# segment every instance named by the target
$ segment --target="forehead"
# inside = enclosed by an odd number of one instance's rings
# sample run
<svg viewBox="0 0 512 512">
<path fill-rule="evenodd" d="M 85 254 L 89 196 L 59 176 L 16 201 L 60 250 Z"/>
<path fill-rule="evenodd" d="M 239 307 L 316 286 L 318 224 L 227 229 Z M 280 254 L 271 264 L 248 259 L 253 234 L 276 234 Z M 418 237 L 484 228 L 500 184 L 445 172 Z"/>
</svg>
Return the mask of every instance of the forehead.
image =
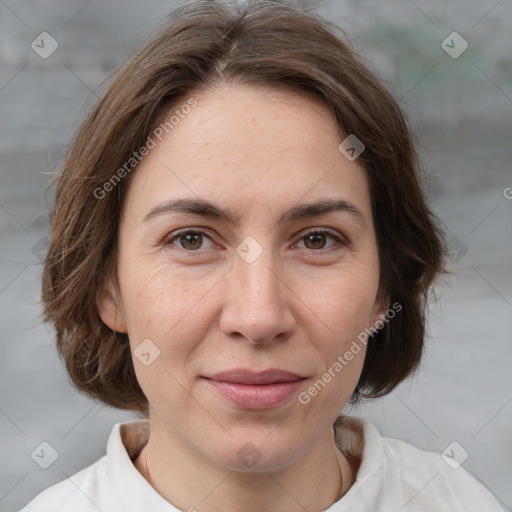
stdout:
<svg viewBox="0 0 512 512">
<path fill-rule="evenodd" d="M 227 207 L 248 209 L 252 207 L 277 211 L 280 205 L 288 206 L 301 200 L 336 195 L 357 203 L 359 208 L 369 213 L 369 193 L 366 172 L 357 161 L 349 161 L 338 149 L 341 139 L 337 123 L 327 105 L 319 98 L 286 90 L 226 84 L 218 87 L 190 94 L 163 116 L 163 123 L 175 114 L 172 127 L 142 161 L 134 174 L 127 199 L 135 207 L 147 209 L 160 201 L 194 195 L 205 198 L 219 197 Z M 191 97 L 198 103 L 191 109 L 181 108 Z"/>
<path fill-rule="evenodd" d="M 315 150 L 320 151 L 332 145 L 337 146 L 339 137 L 335 120 L 326 104 L 315 95 L 292 91 L 284 88 L 257 87 L 235 84 L 225 84 L 193 95 L 199 105 L 173 129 L 174 140 L 169 140 L 169 146 L 172 147 L 187 141 L 194 148 L 214 147 L 227 152 L 231 149 L 242 157 L 252 153 L 264 158 L 267 151 L 272 156 L 277 151 L 286 151 L 301 152 L 302 147 L 308 151 Z"/>
</svg>

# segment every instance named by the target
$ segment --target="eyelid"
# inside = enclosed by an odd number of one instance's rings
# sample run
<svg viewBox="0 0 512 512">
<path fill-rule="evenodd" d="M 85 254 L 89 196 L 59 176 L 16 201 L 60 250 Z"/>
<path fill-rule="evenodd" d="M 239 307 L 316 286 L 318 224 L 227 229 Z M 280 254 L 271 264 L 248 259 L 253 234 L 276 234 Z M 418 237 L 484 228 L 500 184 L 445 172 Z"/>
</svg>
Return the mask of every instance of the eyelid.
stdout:
<svg viewBox="0 0 512 512">
<path fill-rule="evenodd" d="M 310 234 L 317 234 L 315 233 L 324 234 L 328 234 L 334 237 L 335 238 L 344 239 L 343 235 L 337 231 L 331 228 L 323 227 L 316 227 L 312 228 L 307 228 L 306 230 L 301 232 L 299 238 L 301 238 Z"/>
</svg>

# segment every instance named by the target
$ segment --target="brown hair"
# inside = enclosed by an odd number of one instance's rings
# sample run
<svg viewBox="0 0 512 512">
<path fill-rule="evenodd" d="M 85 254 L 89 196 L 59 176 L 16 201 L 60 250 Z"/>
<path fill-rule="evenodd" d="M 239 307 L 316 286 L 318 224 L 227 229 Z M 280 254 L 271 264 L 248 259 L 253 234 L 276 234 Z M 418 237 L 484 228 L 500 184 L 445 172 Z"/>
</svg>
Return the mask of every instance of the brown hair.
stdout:
<svg viewBox="0 0 512 512">
<path fill-rule="evenodd" d="M 363 397 L 377 397 L 389 392 L 418 367 L 424 346 L 426 296 L 436 276 L 443 271 L 444 240 L 441 229 L 427 205 L 419 174 L 419 165 L 410 130 L 399 104 L 353 51 L 335 32 L 340 29 L 312 14 L 282 3 L 259 1 L 241 6 L 202 0 L 189 3 L 173 12 L 171 22 L 129 59 L 118 72 L 79 130 L 56 177 L 57 183 L 51 242 L 44 264 L 42 297 L 44 320 L 55 324 L 57 346 L 74 385 L 81 391 L 113 407 L 148 413 L 148 402 L 135 376 L 127 335 L 110 330 L 99 317 L 96 300 L 108 276 L 115 276 L 117 231 L 123 196 L 130 175 L 98 197 L 106 184 L 121 169 L 146 142 L 164 111 L 191 93 L 224 82 L 235 81 L 252 86 L 284 87 L 299 93 L 311 93 L 324 100 L 337 120 L 340 136 L 354 134 L 366 145 L 358 160 L 366 169 L 370 181 L 372 209 L 380 259 L 380 294 L 390 303 L 400 303 L 402 311 L 369 339 L 363 370 L 352 398 L 353 403 Z"/>
</svg>

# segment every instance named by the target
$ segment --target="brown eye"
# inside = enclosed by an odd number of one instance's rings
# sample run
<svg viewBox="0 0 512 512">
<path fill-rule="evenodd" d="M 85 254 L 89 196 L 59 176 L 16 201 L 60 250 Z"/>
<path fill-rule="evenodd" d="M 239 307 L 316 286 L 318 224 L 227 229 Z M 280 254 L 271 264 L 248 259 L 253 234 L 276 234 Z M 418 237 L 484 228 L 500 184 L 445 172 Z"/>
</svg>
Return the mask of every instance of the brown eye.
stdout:
<svg viewBox="0 0 512 512">
<path fill-rule="evenodd" d="M 182 231 L 168 237 L 165 241 L 165 245 L 171 245 L 176 246 L 180 249 L 190 252 L 199 252 L 198 249 L 204 249 L 205 240 L 211 241 L 206 233 L 199 231 L 185 230 L 187 231 Z"/>
<path fill-rule="evenodd" d="M 189 250 L 194 250 L 199 248 L 202 244 L 202 234 L 198 233 L 190 233 L 179 236 L 178 240 L 180 241 L 182 248 Z"/>
<path fill-rule="evenodd" d="M 334 232 L 324 229 L 322 230 L 314 230 L 310 231 L 301 237 L 300 242 L 304 241 L 305 248 L 315 251 L 316 250 L 328 249 L 338 244 L 342 246 L 345 245 L 343 237 Z M 329 245 L 327 241 L 329 239 L 335 241 Z"/>
<path fill-rule="evenodd" d="M 320 234 L 311 234 L 304 237 L 306 247 L 310 249 L 322 249 L 325 245 L 325 236 Z"/>
</svg>

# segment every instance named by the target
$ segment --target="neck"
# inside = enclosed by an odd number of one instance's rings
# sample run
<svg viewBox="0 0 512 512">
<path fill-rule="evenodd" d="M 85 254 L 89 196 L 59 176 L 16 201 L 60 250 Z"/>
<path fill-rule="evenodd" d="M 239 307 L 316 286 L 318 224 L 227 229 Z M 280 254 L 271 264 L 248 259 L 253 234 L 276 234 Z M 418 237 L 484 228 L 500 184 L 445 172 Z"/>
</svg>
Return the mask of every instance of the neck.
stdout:
<svg viewBox="0 0 512 512">
<path fill-rule="evenodd" d="M 327 509 L 348 491 L 355 479 L 355 472 L 346 458 L 335 445 L 333 430 L 329 432 L 296 462 L 289 467 L 276 471 L 233 471 L 215 464 L 172 435 L 163 435 L 157 430 L 152 430 L 150 438 L 135 461 L 135 466 L 150 484 L 161 496 L 180 510 L 208 512 L 233 512 L 241 510 L 248 511 L 286 512 L 321 511 Z"/>
</svg>

